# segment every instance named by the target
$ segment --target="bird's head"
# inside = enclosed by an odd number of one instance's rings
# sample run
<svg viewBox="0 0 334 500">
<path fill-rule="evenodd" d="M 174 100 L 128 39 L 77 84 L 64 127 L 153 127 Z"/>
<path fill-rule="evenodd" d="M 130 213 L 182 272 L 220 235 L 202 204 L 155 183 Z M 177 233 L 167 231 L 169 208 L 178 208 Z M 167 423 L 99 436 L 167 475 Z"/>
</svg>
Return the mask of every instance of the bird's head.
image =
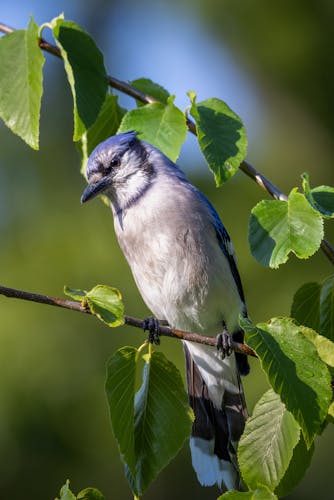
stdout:
<svg viewBox="0 0 334 500">
<path fill-rule="evenodd" d="M 114 205 L 121 209 L 127 206 L 145 190 L 155 175 L 153 167 L 148 159 L 149 145 L 141 141 L 136 137 L 136 133 L 132 131 L 113 136 L 104 141 L 95 148 L 88 159 L 86 170 L 88 181 L 88 185 L 84 191 L 80 201 L 83 203 L 99 195 L 106 195 Z"/>
</svg>

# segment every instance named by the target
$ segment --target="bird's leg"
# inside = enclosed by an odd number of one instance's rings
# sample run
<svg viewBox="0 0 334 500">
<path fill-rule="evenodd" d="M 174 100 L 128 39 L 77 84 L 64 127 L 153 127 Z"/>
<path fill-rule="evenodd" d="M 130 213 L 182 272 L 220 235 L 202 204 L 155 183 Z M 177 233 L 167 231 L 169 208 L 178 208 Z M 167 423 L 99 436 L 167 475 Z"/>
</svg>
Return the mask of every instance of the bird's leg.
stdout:
<svg viewBox="0 0 334 500">
<path fill-rule="evenodd" d="M 160 345 L 160 337 L 159 326 L 159 322 L 156 318 L 152 317 L 148 317 L 143 320 L 143 326 L 144 332 L 149 331 L 147 340 L 152 344 Z"/>
<path fill-rule="evenodd" d="M 226 356 L 230 356 L 232 353 L 232 338 L 227 329 L 225 324 L 222 326 L 224 327 L 223 332 L 218 334 L 216 337 L 216 341 L 217 349 L 219 352 L 223 360 Z"/>
</svg>

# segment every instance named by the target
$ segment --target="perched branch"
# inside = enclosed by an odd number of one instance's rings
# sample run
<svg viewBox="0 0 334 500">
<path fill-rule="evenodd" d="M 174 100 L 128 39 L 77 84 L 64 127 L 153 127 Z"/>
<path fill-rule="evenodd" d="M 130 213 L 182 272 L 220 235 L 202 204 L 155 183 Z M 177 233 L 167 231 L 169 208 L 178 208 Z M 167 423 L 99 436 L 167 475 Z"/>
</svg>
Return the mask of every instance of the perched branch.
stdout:
<svg viewBox="0 0 334 500">
<path fill-rule="evenodd" d="M 79 302 L 57 298 L 6 287 L 0 285 L 0 295 L 3 295 L 7 297 L 36 302 L 39 303 L 68 309 L 87 314 L 92 314 L 90 310 Z M 159 334 L 162 336 L 166 336 L 212 346 L 217 346 L 216 338 L 205 336 L 190 332 L 169 328 L 171 327 L 159 325 Z M 242 353 L 253 357 L 257 357 L 256 353 L 246 344 L 232 342 L 232 349 L 236 352 Z M 144 327 L 144 322 L 142 320 L 125 315 L 124 320 L 127 325 L 143 329 Z"/>
<path fill-rule="evenodd" d="M 240 165 L 240 169 L 255 182 L 260 187 L 276 200 L 287 201 L 287 196 L 274 185 L 261 173 L 253 166 L 248 161 L 244 160 Z M 108 82 L 111 87 L 120 91 L 125 94 L 146 104 L 160 101 L 136 89 L 126 82 L 119 80 L 112 76 L 108 76 Z M 62 58 L 59 48 L 41 38 L 40 38 L 38 43 L 41 48 L 59 58 Z M 334 265 L 334 249 L 326 239 L 323 239 L 321 243 L 321 249 L 331 263 Z M 197 136 L 196 124 L 187 116 L 187 126 L 190 132 Z M 0 22 L 0 32 L 8 34 L 16 30 L 15 29 L 5 24 Z"/>
</svg>

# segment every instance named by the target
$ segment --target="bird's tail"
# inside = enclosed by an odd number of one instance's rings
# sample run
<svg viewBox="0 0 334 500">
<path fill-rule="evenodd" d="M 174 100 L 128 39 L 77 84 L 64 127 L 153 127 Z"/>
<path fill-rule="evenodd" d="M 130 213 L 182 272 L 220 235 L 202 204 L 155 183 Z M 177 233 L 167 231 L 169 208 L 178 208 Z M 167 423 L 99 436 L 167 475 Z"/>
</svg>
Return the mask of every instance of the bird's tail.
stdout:
<svg viewBox="0 0 334 500">
<path fill-rule="evenodd" d="M 218 487 L 226 490 L 235 489 L 239 491 L 242 487 L 238 467 L 236 451 L 238 443 L 248 416 L 243 389 L 234 354 L 222 360 L 215 348 L 188 342 L 184 342 L 184 347 L 189 401 L 195 416 L 190 442 L 193 467 L 202 486 L 211 486 L 217 483 Z"/>
</svg>

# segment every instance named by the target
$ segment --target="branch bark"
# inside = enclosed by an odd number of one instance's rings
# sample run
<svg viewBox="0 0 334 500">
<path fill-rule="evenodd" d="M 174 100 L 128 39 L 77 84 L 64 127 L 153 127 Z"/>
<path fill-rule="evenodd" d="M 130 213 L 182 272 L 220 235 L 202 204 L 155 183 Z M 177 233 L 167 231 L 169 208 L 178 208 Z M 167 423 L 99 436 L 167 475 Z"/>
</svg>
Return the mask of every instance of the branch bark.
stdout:
<svg viewBox="0 0 334 500">
<path fill-rule="evenodd" d="M 287 201 L 287 196 L 282 192 L 273 184 L 260 172 L 252 165 L 248 161 L 244 160 L 240 165 L 240 169 L 258 185 L 262 189 L 268 193 L 272 197 L 277 200 Z M 112 76 L 108 76 L 108 82 L 111 87 L 124 93 L 146 104 L 160 101 L 136 89 L 127 83 Z M 55 45 L 49 43 L 42 38 L 40 38 L 38 43 L 41 48 L 59 58 L 62 58 L 60 51 Z M 334 249 L 327 239 L 323 239 L 321 243 L 321 249 L 330 262 L 334 265 Z M 189 131 L 195 135 L 197 135 L 196 124 L 187 116 L 187 124 Z M 8 34 L 16 30 L 15 29 L 5 24 L 0 22 L 0 32 Z"/>
<path fill-rule="evenodd" d="M 91 311 L 87 308 L 82 306 L 80 302 L 52 297 L 47 295 L 39 294 L 11 288 L 0 285 L 0 294 L 9 298 L 15 298 L 63 308 L 68 309 L 82 313 L 92 315 Z M 203 336 L 195 333 L 171 328 L 167 326 L 159 325 L 159 334 L 162 336 L 166 336 L 194 342 L 201 344 L 217 347 L 216 337 Z M 248 355 L 248 356 L 257 357 L 256 352 L 246 344 L 234 342 L 232 340 L 232 349 L 236 352 Z M 144 325 L 143 320 L 129 316 L 125 316 L 124 319 L 126 325 L 143 329 Z"/>
</svg>

